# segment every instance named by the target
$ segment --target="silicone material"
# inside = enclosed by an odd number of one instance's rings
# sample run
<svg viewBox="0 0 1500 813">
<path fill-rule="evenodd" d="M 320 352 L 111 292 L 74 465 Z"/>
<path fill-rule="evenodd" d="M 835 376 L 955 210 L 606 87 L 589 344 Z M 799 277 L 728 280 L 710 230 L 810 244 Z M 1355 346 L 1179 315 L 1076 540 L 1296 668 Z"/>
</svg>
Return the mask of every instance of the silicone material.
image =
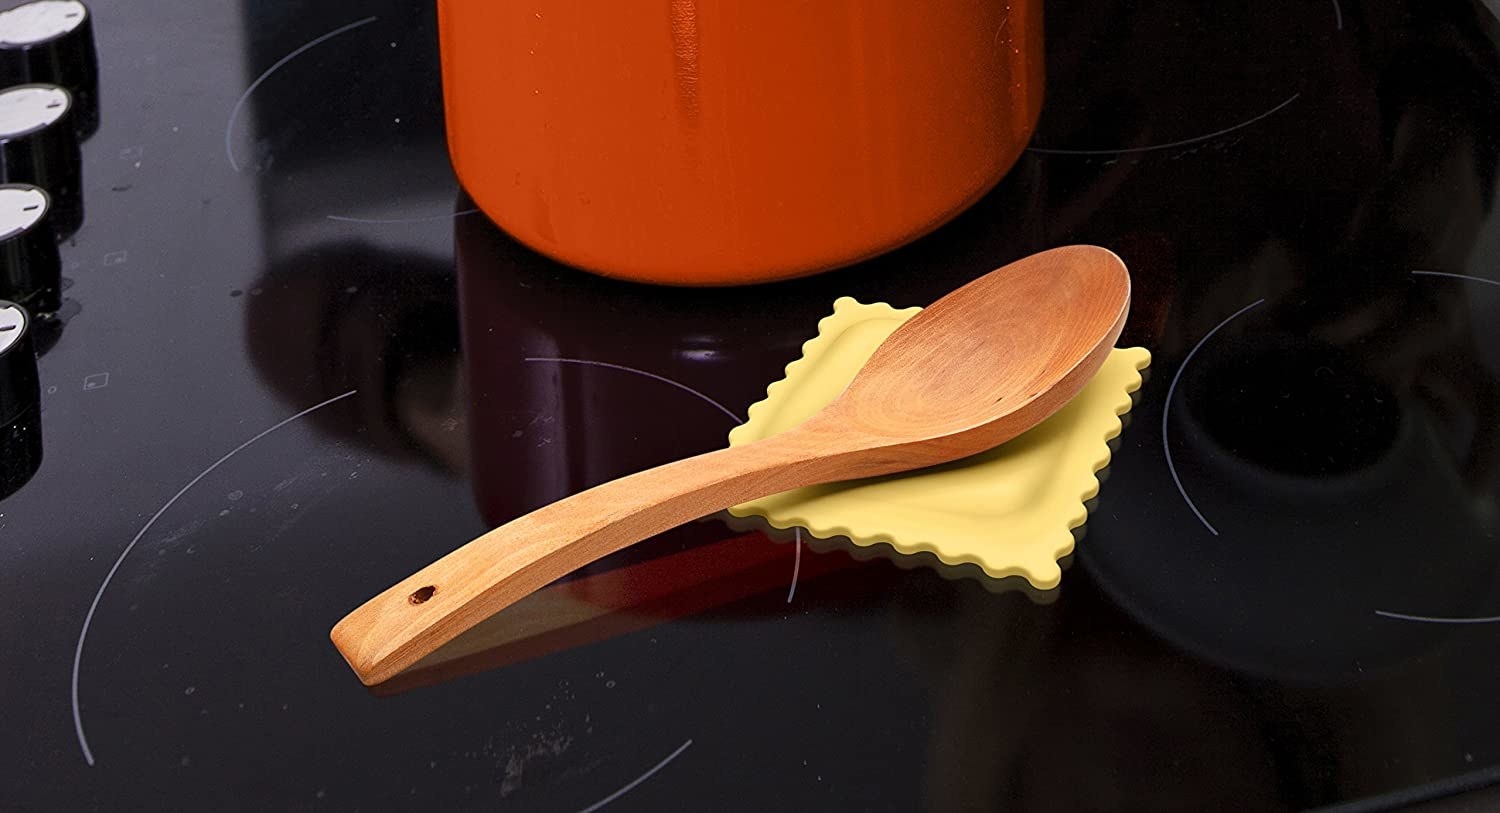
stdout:
<svg viewBox="0 0 1500 813">
<path fill-rule="evenodd" d="M 1058 560 L 1073 552 L 1073 529 L 1087 521 L 1085 503 L 1099 493 L 1098 471 L 1110 461 L 1109 441 L 1118 435 L 1151 354 L 1143 348 L 1114 349 L 1097 375 L 1072 402 L 1042 424 L 998 448 L 958 462 L 906 474 L 800 489 L 745 503 L 730 510 L 734 516 L 760 516 L 776 528 L 800 527 L 817 537 L 847 536 L 856 545 L 889 544 L 902 553 L 931 552 L 947 564 L 975 563 L 992 578 L 1020 575 L 1038 589 L 1053 589 L 1061 580 Z M 746 423 L 730 432 L 730 445 L 747 443 L 794 427 L 835 398 L 884 339 L 920 308 L 897 310 L 885 304 L 863 304 L 845 296 L 834 303 L 834 313 L 820 321 L 818 335 L 804 345 L 802 357 L 787 367 L 785 378 L 770 385 L 765 399 L 751 406 Z"/>
</svg>

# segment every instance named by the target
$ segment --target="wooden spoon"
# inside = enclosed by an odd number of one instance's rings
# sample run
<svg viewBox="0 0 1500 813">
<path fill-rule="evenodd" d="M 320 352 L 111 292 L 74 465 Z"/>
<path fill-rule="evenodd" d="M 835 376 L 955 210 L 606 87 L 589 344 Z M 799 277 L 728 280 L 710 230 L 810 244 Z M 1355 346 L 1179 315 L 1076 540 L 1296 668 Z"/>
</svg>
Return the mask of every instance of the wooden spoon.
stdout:
<svg viewBox="0 0 1500 813">
<path fill-rule="evenodd" d="M 1072 246 L 1037 254 L 992 272 L 956 290 L 916 315 L 886 339 L 838 398 L 798 427 L 762 440 L 685 459 L 606 483 L 527 514 L 470 542 L 382 592 L 341 620 L 330 633 L 335 645 L 365 685 L 386 681 L 482 620 L 571 571 L 674 526 L 739 503 L 799 487 L 900 472 L 951 461 L 995 447 L 1043 421 L 1076 395 L 1103 363 L 1125 322 L 1131 288 L 1126 267 L 1115 254 L 1094 246 Z"/>
</svg>

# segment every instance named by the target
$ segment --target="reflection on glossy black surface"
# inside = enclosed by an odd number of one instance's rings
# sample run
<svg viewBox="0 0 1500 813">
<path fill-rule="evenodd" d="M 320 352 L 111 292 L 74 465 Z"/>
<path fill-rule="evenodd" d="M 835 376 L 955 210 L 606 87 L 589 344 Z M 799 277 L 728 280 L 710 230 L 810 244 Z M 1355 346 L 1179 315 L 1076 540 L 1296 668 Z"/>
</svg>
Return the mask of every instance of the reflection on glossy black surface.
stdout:
<svg viewBox="0 0 1500 813">
<path fill-rule="evenodd" d="M 1193 372 L 1201 373 L 1184 391 L 1185 402 L 1202 410 L 1203 431 L 1236 456 L 1278 472 L 1311 477 L 1343 474 L 1371 465 L 1381 458 L 1395 439 L 1401 415 L 1397 399 L 1341 348 L 1317 342 L 1264 339 L 1247 348 L 1244 355 L 1220 355 Z"/>
<path fill-rule="evenodd" d="M 799 528 L 779 529 L 757 516 L 735 517 L 726 511 L 715 517 L 733 529 L 757 533 L 768 539 L 790 546 L 806 545 L 807 549 L 821 554 L 840 553 L 860 562 L 887 561 L 903 570 L 924 569 L 952 581 L 969 581 L 996 595 L 1014 592 L 1024 594 L 1036 604 L 1050 604 L 1061 594 L 1058 590 L 1037 590 L 1022 576 L 992 577 L 976 564 L 966 563 L 955 565 L 944 562 L 931 552 L 903 553 L 886 543 L 857 544 L 846 536 L 815 537 Z M 1069 555 L 1058 561 L 1064 572 L 1072 565 L 1073 557 Z M 1084 528 L 1074 529 L 1075 539 L 1082 539 Z"/>
<path fill-rule="evenodd" d="M 1500 224 L 1493 213 L 1500 89 L 1500 25 L 1481 3 L 1353 2 L 1212 10 L 1105 3 L 1048 6 L 1049 97 L 1033 153 L 982 203 L 934 235 L 871 263 L 810 279 L 742 290 L 668 291 L 600 280 L 533 256 L 470 210 L 445 166 L 432 8 L 423 4 L 210 6 L 154 1 L 95 10 L 103 126 L 83 148 L 89 220 L 62 249 L 67 326 L 39 362 L 48 462 L 0 505 L 0 641 L 0 716 L 8 725 L 0 808 L 585 809 L 665 763 L 609 809 L 1292 809 L 1479 782 L 1500 772 L 1497 635 L 1500 611 L 1495 543 L 1500 421 Z M 485 639 L 412 675 L 397 696 L 370 697 L 325 640 L 329 626 L 363 599 L 496 523 L 605 479 L 715 446 L 799 350 L 836 296 L 919 305 L 990 269 L 1043 248 L 1078 241 L 1113 247 L 1133 269 L 1135 304 L 1123 343 L 1148 345 L 1156 357 L 1072 566 L 1049 604 L 935 574 L 747 536 L 712 519 L 676 530 L 539 593 L 534 613 L 495 616 Z"/>
<path fill-rule="evenodd" d="M 492 616 L 393 679 L 369 688 L 373 695 L 387 696 L 605 641 L 681 619 L 726 621 L 775 615 L 786 608 L 781 592 L 790 571 L 798 572 L 798 583 L 820 594 L 813 608 L 847 610 L 887 590 L 900 574 L 892 567 L 862 566 L 849 556 L 805 554 L 792 546 L 768 544 L 760 533 L 747 533 L 652 557 L 636 555 L 637 561 L 615 560 L 614 566 L 562 580 L 523 599 L 506 611 Z"/>
<path fill-rule="evenodd" d="M 42 461 L 42 441 L 39 410 L 31 409 L 18 415 L 11 421 L 0 426 L 0 499 L 10 496 L 28 482 L 35 474 Z"/>
<path fill-rule="evenodd" d="M 252 283 L 245 309 L 249 357 L 267 386 L 288 404 L 316 403 L 353 389 L 357 395 L 311 418 L 317 425 L 394 459 L 419 459 L 442 471 L 463 472 L 467 449 L 448 437 L 461 437 L 462 400 L 453 267 L 419 253 L 379 249 L 365 242 L 349 241 L 310 248 L 278 262 Z"/>
</svg>

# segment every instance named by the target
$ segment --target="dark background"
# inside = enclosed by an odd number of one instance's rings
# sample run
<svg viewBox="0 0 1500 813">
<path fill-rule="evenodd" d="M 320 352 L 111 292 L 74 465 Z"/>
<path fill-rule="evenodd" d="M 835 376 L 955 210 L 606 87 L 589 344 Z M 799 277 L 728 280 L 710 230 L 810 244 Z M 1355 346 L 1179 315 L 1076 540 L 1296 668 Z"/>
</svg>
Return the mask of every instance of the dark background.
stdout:
<svg viewBox="0 0 1500 813">
<path fill-rule="evenodd" d="M 1499 623 L 1451 623 L 1500 617 L 1496 567 L 1500 326 L 1500 232 L 1493 215 L 1500 114 L 1500 24 L 1479 2 L 1049 3 L 1048 101 L 1031 151 L 993 193 L 947 228 L 884 258 L 809 280 L 735 291 L 668 291 L 600 280 L 538 258 L 471 213 L 446 164 L 432 4 L 148 1 L 94 7 L 101 73 L 101 129 L 83 146 L 87 221 L 62 251 L 68 285 L 60 335 L 41 358 L 43 458 L 38 474 L 1 504 L 0 809 L 580 809 L 593 805 L 677 754 L 610 809 L 1255 810 L 1389 804 L 1483 784 L 1500 774 Z M 732 421 L 691 393 L 615 369 L 524 361 L 557 356 L 629 366 L 684 383 L 743 415 L 841 294 L 909 306 L 1034 250 L 1076 241 L 1111 246 L 1133 269 L 1136 303 L 1122 343 L 1148 346 L 1156 358 L 1072 565 L 1051 597 L 804 548 L 794 596 L 795 543 L 774 549 L 781 579 L 692 571 L 688 581 L 738 588 L 687 617 L 619 635 L 596 623 L 572 645 L 386 698 L 366 693 L 325 639 L 329 626 L 369 595 L 490 526 L 595 482 L 721 444 Z M 710 520 L 590 569 L 604 575 L 737 534 Z M 371 16 L 273 71 L 230 119 L 245 89 L 278 60 L 323 35 Z M 214 462 L 283 419 L 351 391 L 329 404 Z"/>
</svg>

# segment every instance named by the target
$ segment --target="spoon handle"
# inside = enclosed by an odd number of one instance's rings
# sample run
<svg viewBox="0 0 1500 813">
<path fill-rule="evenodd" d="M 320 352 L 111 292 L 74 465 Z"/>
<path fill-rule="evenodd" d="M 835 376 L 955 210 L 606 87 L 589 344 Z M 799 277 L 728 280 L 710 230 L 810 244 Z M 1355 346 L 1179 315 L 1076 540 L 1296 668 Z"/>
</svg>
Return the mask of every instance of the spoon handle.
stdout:
<svg viewBox="0 0 1500 813">
<path fill-rule="evenodd" d="M 341 620 L 331 631 L 332 642 L 367 686 L 389 679 L 469 628 L 539 588 L 587 564 L 668 529 L 735 504 L 790 489 L 846 477 L 855 452 L 819 453 L 826 440 L 810 433 L 792 431 L 766 439 L 681 460 L 605 483 L 524 515 L 469 542 L 374 597 Z"/>
</svg>

